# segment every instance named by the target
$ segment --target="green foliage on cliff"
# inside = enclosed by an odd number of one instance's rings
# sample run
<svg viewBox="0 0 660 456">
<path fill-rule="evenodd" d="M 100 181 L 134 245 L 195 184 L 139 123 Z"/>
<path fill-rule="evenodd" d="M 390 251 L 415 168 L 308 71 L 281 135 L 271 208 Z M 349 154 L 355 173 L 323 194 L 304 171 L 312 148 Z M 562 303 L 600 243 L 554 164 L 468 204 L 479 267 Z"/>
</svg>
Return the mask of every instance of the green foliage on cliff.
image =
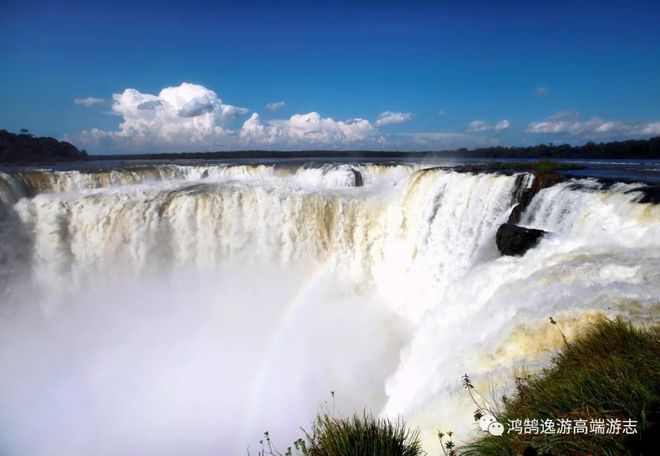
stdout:
<svg viewBox="0 0 660 456">
<path fill-rule="evenodd" d="M 575 455 L 630 455 L 651 454 L 651 449 L 657 444 L 660 408 L 660 328 L 648 329 L 637 329 L 620 320 L 610 321 L 606 320 L 596 325 L 580 338 L 566 345 L 551 367 L 534 376 L 518 380 L 516 396 L 510 399 L 503 398 L 503 412 L 494 415 L 508 429 L 509 420 L 525 419 L 552 420 L 564 419 L 575 420 L 636 420 L 637 433 L 628 435 L 621 432 L 612 434 L 579 434 L 571 433 L 534 435 L 506 432 L 501 436 L 489 436 L 459 449 L 458 454 L 465 455 L 499 456 L 527 454 L 566 456 Z"/>
</svg>

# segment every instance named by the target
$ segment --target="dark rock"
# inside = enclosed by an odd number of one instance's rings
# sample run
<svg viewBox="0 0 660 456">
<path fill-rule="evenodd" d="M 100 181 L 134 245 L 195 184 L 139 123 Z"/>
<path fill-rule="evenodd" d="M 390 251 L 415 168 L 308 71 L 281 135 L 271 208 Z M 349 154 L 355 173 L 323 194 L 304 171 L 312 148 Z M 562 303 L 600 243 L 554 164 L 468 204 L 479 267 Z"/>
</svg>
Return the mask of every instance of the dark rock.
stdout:
<svg viewBox="0 0 660 456">
<path fill-rule="evenodd" d="M 499 250 L 503 255 L 513 255 L 518 256 L 522 255 L 531 248 L 535 247 L 546 232 L 542 230 L 525 228 L 511 223 L 505 223 L 500 226 L 496 234 L 496 243 Z"/>
<path fill-rule="evenodd" d="M 632 192 L 640 192 L 644 195 L 638 200 L 639 203 L 643 203 L 660 204 L 660 185 L 644 186 L 630 190 Z"/>
<path fill-rule="evenodd" d="M 531 202 L 534 196 L 541 190 L 559 183 L 568 179 L 566 176 L 555 172 L 546 172 L 542 173 L 534 173 L 534 179 L 530 188 L 523 190 L 518 199 L 518 204 L 513 209 L 508 220 L 508 223 L 513 224 L 520 222 L 522 214 Z"/>
<path fill-rule="evenodd" d="M 357 187 L 362 187 L 364 184 L 363 177 L 359 170 L 352 169 L 352 171 L 354 175 L 354 186 Z"/>
</svg>

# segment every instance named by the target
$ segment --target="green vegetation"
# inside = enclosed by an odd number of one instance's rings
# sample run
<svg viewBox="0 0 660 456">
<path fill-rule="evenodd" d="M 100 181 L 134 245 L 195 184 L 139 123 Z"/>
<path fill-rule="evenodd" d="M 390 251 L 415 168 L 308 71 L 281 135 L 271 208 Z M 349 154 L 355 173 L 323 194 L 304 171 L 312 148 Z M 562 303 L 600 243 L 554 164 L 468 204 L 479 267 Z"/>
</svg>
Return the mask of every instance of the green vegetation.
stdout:
<svg viewBox="0 0 660 456">
<path fill-rule="evenodd" d="M 560 163 L 550 160 L 541 160 L 534 162 L 515 162 L 511 163 L 501 162 L 494 163 L 487 165 L 487 169 L 495 171 L 531 171 L 539 173 L 555 172 L 555 171 L 584 169 L 584 166 L 573 164 Z"/>
<path fill-rule="evenodd" d="M 544 144 L 522 147 L 515 146 L 511 147 L 498 146 L 481 148 L 470 150 L 464 148 L 446 153 L 464 157 L 487 158 L 536 158 L 591 159 L 595 158 L 604 159 L 622 158 L 631 159 L 652 159 L 657 157 L 660 152 L 660 136 L 652 138 L 599 143 L 589 142 L 583 145 L 573 146 L 566 144 Z"/>
<path fill-rule="evenodd" d="M 458 455 L 508 455 L 533 454 L 565 456 L 574 455 L 628 455 L 645 454 L 641 448 L 650 448 L 650 440 L 657 439 L 658 414 L 660 407 L 660 329 L 637 329 L 620 320 L 606 320 L 597 324 L 582 337 L 567 345 L 554 361 L 553 366 L 532 377 L 518 380 L 515 397 L 502 399 L 503 411 L 492 413 L 500 423 L 507 425 L 509 420 L 526 419 L 583 419 L 588 421 L 603 419 L 637 420 L 637 433 L 629 435 L 620 434 L 559 434 L 529 435 L 505 432 L 502 436 L 489 436 L 460 449 Z M 465 388 L 473 389 L 468 377 Z"/>
<path fill-rule="evenodd" d="M 334 418 L 326 414 L 318 416 L 311 435 L 309 437 L 309 446 L 306 455 L 313 456 L 417 456 L 422 454 L 421 445 L 418 439 L 418 434 L 407 429 L 403 421 L 392 422 L 385 418 L 375 418 L 371 415 L 366 413 L 362 416 L 354 416 L 350 418 Z"/>
<path fill-rule="evenodd" d="M 88 159 L 86 151 L 78 149 L 70 143 L 47 137 L 36 137 L 31 134 L 25 129 L 21 129 L 19 134 L 15 134 L 4 130 L 0 130 L 0 163 L 20 163 L 45 162 L 83 161 Z"/>
<path fill-rule="evenodd" d="M 348 418 L 337 418 L 327 413 L 322 413 L 317 416 L 311 432 L 306 433 L 306 439 L 300 439 L 294 443 L 294 449 L 290 448 L 284 453 L 280 453 L 272 447 L 268 433 L 265 434 L 265 440 L 261 442 L 262 448 L 258 456 L 300 455 L 309 456 L 420 456 L 424 454 L 416 431 L 410 431 L 402 420 L 393 422 L 385 418 L 374 418 L 371 414 L 365 413 L 361 416 L 355 416 Z"/>
</svg>

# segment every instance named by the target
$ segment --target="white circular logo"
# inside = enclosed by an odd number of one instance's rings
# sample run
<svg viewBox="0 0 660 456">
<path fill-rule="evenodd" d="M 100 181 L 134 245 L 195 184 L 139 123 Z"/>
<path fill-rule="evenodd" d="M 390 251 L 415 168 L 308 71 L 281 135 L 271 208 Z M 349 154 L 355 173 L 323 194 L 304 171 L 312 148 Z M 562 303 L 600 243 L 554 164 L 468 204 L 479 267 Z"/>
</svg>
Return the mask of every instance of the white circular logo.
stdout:
<svg viewBox="0 0 660 456">
<path fill-rule="evenodd" d="M 488 431 L 490 424 L 496 422 L 496 421 L 495 417 L 489 414 L 484 414 L 479 420 L 479 425 L 482 431 Z"/>
<path fill-rule="evenodd" d="M 496 421 L 494 421 L 489 425 L 488 430 L 489 433 L 494 436 L 501 436 L 504 432 L 504 426 L 500 423 Z"/>
</svg>

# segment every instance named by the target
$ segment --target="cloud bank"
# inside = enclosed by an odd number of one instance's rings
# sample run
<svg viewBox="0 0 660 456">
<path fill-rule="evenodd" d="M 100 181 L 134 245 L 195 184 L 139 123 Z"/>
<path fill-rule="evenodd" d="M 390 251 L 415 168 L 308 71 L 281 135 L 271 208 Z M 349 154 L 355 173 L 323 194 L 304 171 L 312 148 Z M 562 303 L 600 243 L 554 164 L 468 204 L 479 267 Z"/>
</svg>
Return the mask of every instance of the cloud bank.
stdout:
<svg viewBox="0 0 660 456">
<path fill-rule="evenodd" d="M 596 117 L 581 121 L 578 111 L 564 111 L 549 117 L 542 121 L 529 123 L 526 132 L 534 134 L 541 134 L 554 135 L 562 137 L 570 137 L 583 140 L 620 138 L 625 137 L 647 137 L 660 135 L 660 122 L 627 122 L 616 120 L 607 120 Z"/>
<path fill-rule="evenodd" d="M 463 132 L 453 131 L 389 132 L 383 127 L 414 121 L 415 115 L 410 112 L 384 111 L 372 120 L 359 117 L 344 119 L 325 118 L 318 112 L 296 113 L 287 118 L 265 119 L 257 112 L 225 102 L 213 91 L 203 86 L 184 82 L 178 86 L 166 87 L 156 94 L 144 93 L 131 87 L 113 95 L 110 113 L 122 118 L 115 130 L 92 129 L 64 138 L 92 151 L 123 152 L 270 149 L 290 150 L 311 149 L 337 149 L 438 150 L 502 144 L 502 138 L 511 145 L 512 134 L 500 135 L 512 127 L 508 119 L 497 121 L 474 120 L 468 123 Z M 515 132 L 521 139 L 544 135 L 553 136 L 552 140 L 564 140 L 575 143 L 593 140 L 609 140 L 660 135 L 660 121 L 636 122 L 602 119 L 595 116 L 583 121 L 577 111 L 564 111 L 521 127 Z M 88 97 L 74 99 L 75 104 L 88 107 L 108 104 L 107 99 Z M 283 101 L 273 101 L 264 106 L 273 113 L 287 104 Z"/>
<path fill-rule="evenodd" d="M 254 113 L 241 124 L 237 124 L 240 117 L 249 113 L 249 109 L 225 103 L 215 92 L 197 84 L 183 83 L 179 86 L 163 88 L 158 95 L 144 93 L 130 88 L 113 95 L 112 112 L 123 118 L 116 131 L 95 129 L 84 131 L 76 139 L 84 145 L 106 147 L 127 148 L 139 150 L 154 147 L 186 149 L 203 147 L 224 149 L 243 148 L 281 148 L 332 147 L 365 144 L 379 144 L 384 140 L 370 121 L 359 118 L 343 120 L 335 120 L 329 117 L 323 117 L 318 113 L 295 114 L 288 119 L 262 121 L 258 113 Z M 268 105 L 271 111 L 284 106 L 284 102 L 273 102 Z"/>
</svg>

